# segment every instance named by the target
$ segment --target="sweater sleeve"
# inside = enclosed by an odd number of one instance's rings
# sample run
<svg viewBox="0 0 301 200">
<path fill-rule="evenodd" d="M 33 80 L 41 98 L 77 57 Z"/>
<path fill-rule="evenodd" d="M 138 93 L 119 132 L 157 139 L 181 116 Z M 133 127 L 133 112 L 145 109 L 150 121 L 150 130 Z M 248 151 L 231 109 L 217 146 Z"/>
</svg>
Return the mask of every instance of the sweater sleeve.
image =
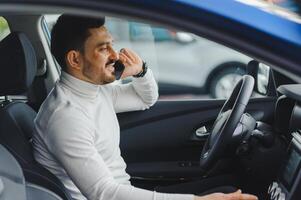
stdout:
<svg viewBox="0 0 301 200">
<path fill-rule="evenodd" d="M 88 119 L 84 120 L 82 116 L 84 114 L 74 109 L 67 108 L 62 112 L 59 111 L 53 114 L 49 122 L 47 130 L 47 136 L 46 140 L 49 151 L 53 154 L 71 179 L 85 197 L 89 200 L 142 200 L 193 200 L 193 195 L 181 194 L 164 194 L 137 188 L 130 185 L 124 185 L 116 182 L 102 157 L 98 152 L 94 145 L 94 131 Z"/>
<path fill-rule="evenodd" d="M 112 85 L 109 89 L 112 97 L 114 108 L 116 113 L 122 112 L 148 109 L 151 106 L 157 101 L 158 97 L 158 87 L 156 82 L 153 76 L 151 69 L 148 70 L 144 77 L 138 78 L 133 78 L 133 81 L 131 83 L 127 84 Z"/>
</svg>

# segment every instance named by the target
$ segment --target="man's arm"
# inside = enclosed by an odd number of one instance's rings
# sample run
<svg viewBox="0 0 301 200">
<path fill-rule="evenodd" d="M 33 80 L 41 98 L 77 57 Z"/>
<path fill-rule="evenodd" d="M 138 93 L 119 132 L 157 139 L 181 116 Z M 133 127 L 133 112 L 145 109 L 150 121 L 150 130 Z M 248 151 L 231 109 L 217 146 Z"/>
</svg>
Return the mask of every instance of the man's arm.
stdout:
<svg viewBox="0 0 301 200">
<path fill-rule="evenodd" d="M 115 86 L 110 85 L 108 88 L 111 93 L 114 107 L 116 112 L 122 112 L 147 109 L 151 106 L 157 101 L 158 97 L 158 87 L 156 82 L 153 76 L 151 69 L 148 69 L 144 77 L 137 78 L 133 78 L 132 83 L 121 85 L 113 85 Z M 119 59 L 125 64 L 125 69 L 121 77 L 124 78 L 138 74 L 142 69 L 142 61 L 140 57 L 134 52 L 128 49 L 123 49 L 120 53 Z"/>
<path fill-rule="evenodd" d="M 258 200 L 258 198 L 256 196 L 248 194 L 244 194 L 240 191 L 242 190 L 239 190 L 233 193 L 228 194 L 220 193 L 215 193 L 199 197 L 200 196 L 197 196 L 193 199 L 196 200 Z"/>
</svg>

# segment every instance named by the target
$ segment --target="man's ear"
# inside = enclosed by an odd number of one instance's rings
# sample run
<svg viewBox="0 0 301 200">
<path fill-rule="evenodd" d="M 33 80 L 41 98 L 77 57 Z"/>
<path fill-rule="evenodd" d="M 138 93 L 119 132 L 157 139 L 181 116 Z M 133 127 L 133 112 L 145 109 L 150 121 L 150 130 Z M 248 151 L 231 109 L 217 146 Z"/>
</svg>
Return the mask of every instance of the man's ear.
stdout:
<svg viewBox="0 0 301 200">
<path fill-rule="evenodd" d="M 67 53 L 66 57 L 66 61 L 70 68 L 74 70 L 80 70 L 81 68 L 81 55 L 79 51 L 74 50 L 71 50 Z"/>
</svg>

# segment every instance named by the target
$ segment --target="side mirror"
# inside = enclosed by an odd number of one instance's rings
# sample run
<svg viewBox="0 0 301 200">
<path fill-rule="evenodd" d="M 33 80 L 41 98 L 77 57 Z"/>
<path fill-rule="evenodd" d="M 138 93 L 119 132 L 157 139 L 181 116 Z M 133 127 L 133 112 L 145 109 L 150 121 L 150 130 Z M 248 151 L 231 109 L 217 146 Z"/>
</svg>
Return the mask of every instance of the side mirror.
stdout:
<svg viewBox="0 0 301 200">
<path fill-rule="evenodd" d="M 176 32 L 175 37 L 176 41 L 184 44 L 188 44 L 194 42 L 195 40 L 194 36 L 192 34 L 184 32 Z"/>
<path fill-rule="evenodd" d="M 274 96 L 276 93 L 276 91 L 273 79 L 272 72 L 271 68 L 269 66 L 259 62 L 255 60 L 253 60 L 249 62 L 247 66 L 247 74 L 248 74 L 254 77 L 255 81 L 255 85 L 254 90 L 258 93 L 262 95 L 269 96 Z"/>
</svg>

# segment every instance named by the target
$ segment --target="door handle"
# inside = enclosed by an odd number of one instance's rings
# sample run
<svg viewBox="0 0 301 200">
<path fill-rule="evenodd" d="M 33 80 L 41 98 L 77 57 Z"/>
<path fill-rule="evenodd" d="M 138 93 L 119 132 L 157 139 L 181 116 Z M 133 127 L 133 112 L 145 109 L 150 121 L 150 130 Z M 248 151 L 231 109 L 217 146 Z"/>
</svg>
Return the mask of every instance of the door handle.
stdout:
<svg viewBox="0 0 301 200">
<path fill-rule="evenodd" d="M 198 128 L 195 132 L 196 137 L 201 138 L 205 138 L 209 136 L 210 134 L 207 130 L 205 126 L 201 126 L 203 127 Z"/>
</svg>

